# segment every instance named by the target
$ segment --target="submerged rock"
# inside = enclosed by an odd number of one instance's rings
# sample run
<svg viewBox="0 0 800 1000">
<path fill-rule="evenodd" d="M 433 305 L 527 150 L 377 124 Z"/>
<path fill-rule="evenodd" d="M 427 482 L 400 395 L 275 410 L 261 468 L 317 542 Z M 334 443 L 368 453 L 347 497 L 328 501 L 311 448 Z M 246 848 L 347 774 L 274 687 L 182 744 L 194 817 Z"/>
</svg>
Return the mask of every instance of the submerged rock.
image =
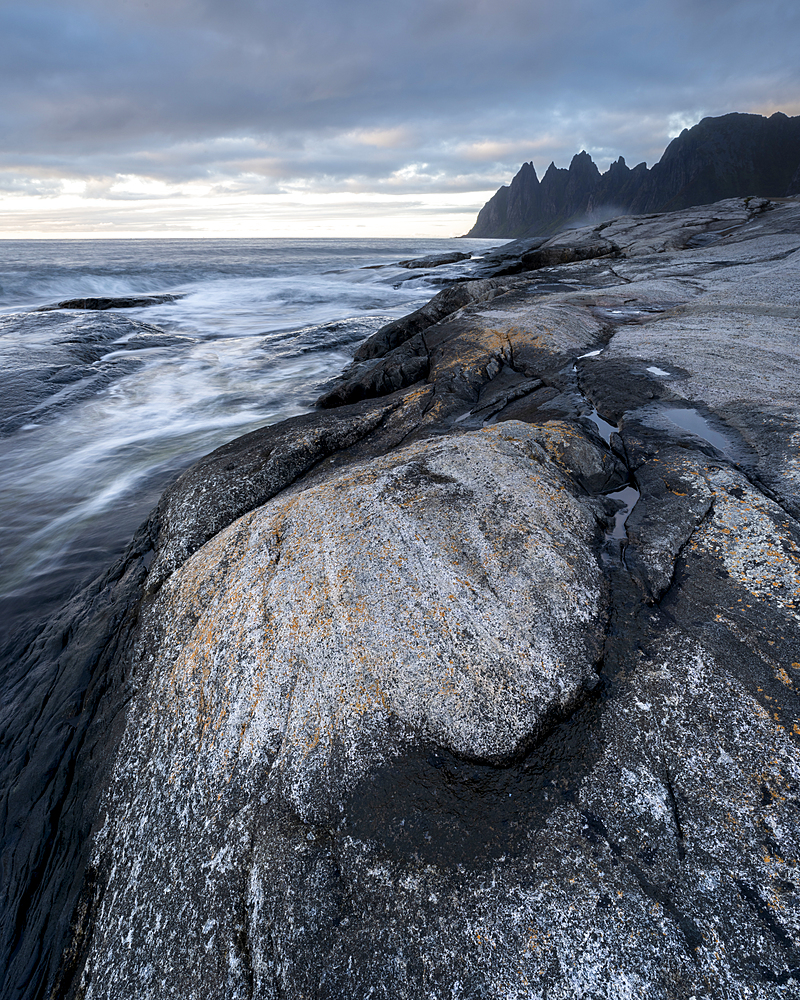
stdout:
<svg viewBox="0 0 800 1000">
<path fill-rule="evenodd" d="M 40 306 L 37 311 L 70 310 L 108 310 L 138 308 L 175 301 L 183 297 L 179 294 L 168 293 L 133 296 L 106 296 L 102 297 L 94 296 L 64 300 L 52 305 Z"/>
<path fill-rule="evenodd" d="M 669 216 L 615 219 L 600 234 L 614 253 L 448 290 L 425 310 L 376 334 L 325 400 L 327 409 L 252 433 L 207 456 L 168 491 L 120 564 L 17 652 L 5 726 L 4 889 L 10 901 L 5 962 L 13 996 L 83 998 L 463 998 L 757 998 L 800 997 L 800 464 L 800 347 L 800 203 L 770 208 L 733 201 Z M 638 495 L 619 539 L 616 495 L 625 486 Z M 581 288 L 542 295 L 541 283 L 554 275 Z M 564 245 L 598 247 L 598 231 L 589 227 Z"/>
<path fill-rule="evenodd" d="M 136 370 L 141 363 L 134 352 L 147 347 L 172 346 L 190 343 L 189 338 L 167 334 L 159 328 L 124 316 L 106 316 L 101 322 L 93 315 L 60 315 L 53 313 L 46 317 L 29 314 L 0 319 L 0 332 L 6 335 L 4 349 L 5 364 L 0 372 L 0 435 L 10 434 L 27 424 L 36 424 L 57 418 L 64 410 L 98 394 L 120 376 Z"/>
</svg>

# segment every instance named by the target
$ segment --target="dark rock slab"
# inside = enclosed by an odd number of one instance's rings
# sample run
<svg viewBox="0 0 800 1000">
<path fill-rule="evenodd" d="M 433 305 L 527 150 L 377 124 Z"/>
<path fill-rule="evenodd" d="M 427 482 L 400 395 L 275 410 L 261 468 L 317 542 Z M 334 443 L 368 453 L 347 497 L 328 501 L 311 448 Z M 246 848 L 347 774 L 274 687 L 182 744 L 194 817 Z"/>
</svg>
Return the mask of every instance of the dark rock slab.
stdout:
<svg viewBox="0 0 800 1000">
<path fill-rule="evenodd" d="M 418 258 L 409 259 L 398 261 L 396 266 L 411 269 L 430 269 L 447 264 L 454 263 L 470 259 L 472 254 L 458 251 L 450 251 L 444 253 L 434 254 Z"/>
<path fill-rule="evenodd" d="M 504 288 L 502 284 L 478 281 L 468 281 L 445 289 L 436 295 L 426 304 L 407 316 L 383 326 L 357 349 L 354 356 L 357 361 L 381 357 L 433 324 L 473 302 L 490 300 Z"/>
<path fill-rule="evenodd" d="M 544 236 L 531 239 L 512 241 L 494 249 L 486 251 L 478 258 L 479 262 L 474 271 L 474 275 L 478 279 L 492 277 L 504 274 L 514 274 L 524 270 L 522 260 L 525 255 L 534 253 L 548 241 Z"/>
<path fill-rule="evenodd" d="M 386 395 L 425 379 L 429 373 L 430 361 L 426 344 L 421 333 L 417 333 L 393 349 L 389 355 L 374 362 L 356 362 L 318 398 L 317 405 L 323 409 L 328 409 L 359 401 Z"/>
<path fill-rule="evenodd" d="M 183 297 L 179 294 L 165 293 L 161 294 L 134 296 L 93 296 L 63 300 L 55 304 L 39 307 L 38 311 L 51 311 L 59 309 L 68 310 L 96 310 L 100 311 L 143 307 L 175 301 Z"/>
</svg>

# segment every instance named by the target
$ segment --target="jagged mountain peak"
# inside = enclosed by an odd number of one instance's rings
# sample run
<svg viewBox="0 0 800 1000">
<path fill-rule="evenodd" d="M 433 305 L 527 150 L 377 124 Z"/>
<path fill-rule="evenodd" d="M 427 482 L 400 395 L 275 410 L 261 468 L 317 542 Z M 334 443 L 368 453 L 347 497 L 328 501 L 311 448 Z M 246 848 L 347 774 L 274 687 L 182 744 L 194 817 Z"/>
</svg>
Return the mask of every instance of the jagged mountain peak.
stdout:
<svg viewBox="0 0 800 1000">
<path fill-rule="evenodd" d="M 504 187 L 485 205 L 468 237 L 519 238 L 552 234 L 587 213 L 612 207 L 621 212 L 648 213 L 680 209 L 738 196 L 778 197 L 800 194 L 800 116 L 792 117 L 776 111 L 770 118 L 751 113 L 732 113 L 717 117 L 707 117 L 683 131 L 668 144 L 660 160 L 650 170 L 643 161 L 630 169 L 622 155 L 602 174 L 585 148 L 573 156 L 568 169 L 558 168 L 552 161 L 539 182 L 532 160 L 525 163 L 509 185 Z"/>
</svg>

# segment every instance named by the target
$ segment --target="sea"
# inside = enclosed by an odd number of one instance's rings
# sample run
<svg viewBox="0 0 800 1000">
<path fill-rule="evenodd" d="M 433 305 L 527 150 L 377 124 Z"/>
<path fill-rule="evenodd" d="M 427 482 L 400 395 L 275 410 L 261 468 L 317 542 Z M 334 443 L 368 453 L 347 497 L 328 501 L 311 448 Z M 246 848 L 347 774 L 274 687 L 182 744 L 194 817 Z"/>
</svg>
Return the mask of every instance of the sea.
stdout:
<svg viewBox="0 0 800 1000">
<path fill-rule="evenodd" d="M 350 361 L 357 345 L 385 323 L 418 307 L 464 269 L 464 263 L 423 270 L 398 267 L 397 261 L 456 250 L 479 256 L 498 241 L 454 239 L 164 239 L 160 240 L 0 240 L 0 645 L 27 623 L 45 617 L 120 555 L 165 488 L 199 457 L 249 431 L 311 410 L 321 387 Z M 152 295 L 175 296 L 168 300 L 134 308 L 122 302 L 105 309 L 57 308 L 64 301 L 99 297 L 119 299 Z"/>
</svg>

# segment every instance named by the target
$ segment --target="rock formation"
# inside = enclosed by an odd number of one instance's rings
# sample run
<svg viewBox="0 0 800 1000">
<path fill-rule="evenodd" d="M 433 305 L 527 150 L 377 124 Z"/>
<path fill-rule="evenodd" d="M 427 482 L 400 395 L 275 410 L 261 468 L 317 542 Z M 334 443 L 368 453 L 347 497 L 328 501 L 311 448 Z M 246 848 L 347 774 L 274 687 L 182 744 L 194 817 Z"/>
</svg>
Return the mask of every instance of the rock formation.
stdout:
<svg viewBox="0 0 800 1000">
<path fill-rule="evenodd" d="M 508 187 L 501 187 L 481 211 L 468 237 L 520 238 L 553 234 L 566 225 L 582 225 L 590 217 L 599 222 L 624 212 L 639 213 L 663 212 L 700 205 L 738 196 L 782 197 L 800 193 L 800 116 L 791 119 L 778 111 L 769 118 L 750 114 L 730 114 L 717 118 L 706 118 L 671 141 L 660 160 L 649 170 L 643 162 L 630 170 L 623 157 L 612 163 L 607 172 L 601 174 L 585 150 L 575 156 L 568 169 L 557 169 L 552 162 L 540 182 L 532 162 L 524 163 Z"/>
<path fill-rule="evenodd" d="M 449 287 L 423 310 L 378 332 L 324 397 L 325 409 L 251 433 L 205 457 L 167 492 L 120 562 L 8 657 L 3 715 L 4 967 L 7 997 L 112 998 L 543 998 L 787 998 L 800 996 L 800 352 L 800 205 L 749 199 L 659 216 L 632 217 L 563 235 L 517 254 L 518 269 Z"/>
</svg>

